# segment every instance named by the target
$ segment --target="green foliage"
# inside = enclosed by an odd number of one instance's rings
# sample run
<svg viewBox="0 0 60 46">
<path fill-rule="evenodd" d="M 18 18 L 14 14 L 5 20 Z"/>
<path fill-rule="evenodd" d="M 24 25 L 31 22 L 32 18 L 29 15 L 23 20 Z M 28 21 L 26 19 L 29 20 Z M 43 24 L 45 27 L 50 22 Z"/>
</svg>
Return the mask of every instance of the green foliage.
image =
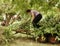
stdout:
<svg viewBox="0 0 60 46">
<path fill-rule="evenodd" d="M 0 21 L 3 21 L 3 17 L 1 15 L 0 17 Z"/>
<path fill-rule="evenodd" d="M 51 33 L 52 34 L 57 33 L 60 37 L 60 13 L 58 9 L 60 9 L 60 1 L 58 0 L 47 0 L 49 1 L 45 0 L 1 0 L 0 3 L 0 21 L 2 21 L 3 20 L 2 13 L 16 13 L 20 12 L 21 21 L 20 19 L 20 21 L 16 20 L 13 24 L 10 24 L 9 27 L 8 25 L 6 29 L 4 29 L 4 37 L 5 35 L 6 39 L 9 39 L 13 37 L 12 31 L 15 30 L 19 29 L 32 30 L 33 34 L 33 35 L 37 37 L 37 36 L 42 35 L 47 33 Z M 33 26 L 30 20 L 31 18 L 32 17 L 27 14 L 26 13 L 27 8 L 28 9 L 34 9 L 40 12 L 41 12 L 41 13 L 44 18 L 42 18 L 42 22 L 41 20 L 39 24 L 42 26 L 38 29 L 33 27 Z M 56 7 L 56 5 L 57 5 L 57 6 Z M 32 34 L 32 33 L 31 32 L 31 34 Z"/>
<path fill-rule="evenodd" d="M 47 15 L 47 19 L 46 17 L 43 21 L 39 22 L 41 23 L 39 24 L 43 26 L 39 28 L 41 29 L 39 30 L 43 31 L 43 34 L 49 33 L 54 34 L 55 33 L 59 35 L 58 33 L 60 30 L 60 16 L 59 15 L 55 16 L 55 15 L 50 16 L 52 15 L 48 16 Z"/>
</svg>

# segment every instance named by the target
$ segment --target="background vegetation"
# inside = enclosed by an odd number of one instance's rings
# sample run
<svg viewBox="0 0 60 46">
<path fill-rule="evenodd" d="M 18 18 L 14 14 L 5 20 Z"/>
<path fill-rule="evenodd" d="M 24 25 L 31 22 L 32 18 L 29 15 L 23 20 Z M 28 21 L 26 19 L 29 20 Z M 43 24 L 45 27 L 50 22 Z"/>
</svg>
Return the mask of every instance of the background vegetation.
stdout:
<svg viewBox="0 0 60 46">
<path fill-rule="evenodd" d="M 35 36 L 33 37 L 38 37 L 39 35 L 43 35 L 47 33 L 51 33 L 52 35 L 56 33 L 60 38 L 60 0 L 0 0 L 0 22 L 4 21 L 3 20 L 3 13 L 19 13 L 17 12 L 21 13 L 18 15 L 22 18 L 20 20 L 16 20 L 11 24 L 7 25 L 9 26 L 4 26 L 0 25 L 1 29 L 0 32 L 2 30 L 4 32 L 2 37 L 1 35 L 1 39 L 4 39 L 1 41 L 5 41 L 5 43 L 8 43 L 9 39 L 11 42 L 11 38 L 12 40 L 14 36 L 15 39 L 16 35 L 15 37 L 15 31 L 19 29 L 20 30 L 21 29 L 26 30 L 27 34 L 26 32 L 27 36 L 29 34 Z M 43 18 L 41 20 L 38 24 L 39 24 L 42 26 L 38 29 L 37 29 L 33 27 L 31 21 L 30 23 L 31 15 L 30 17 L 27 13 L 26 15 L 26 10 L 29 9 L 34 9 L 38 11 L 42 14 Z M 20 33 L 20 35 L 21 35 L 21 34 Z M 59 39 L 59 38 L 58 37 L 58 39 Z"/>
</svg>

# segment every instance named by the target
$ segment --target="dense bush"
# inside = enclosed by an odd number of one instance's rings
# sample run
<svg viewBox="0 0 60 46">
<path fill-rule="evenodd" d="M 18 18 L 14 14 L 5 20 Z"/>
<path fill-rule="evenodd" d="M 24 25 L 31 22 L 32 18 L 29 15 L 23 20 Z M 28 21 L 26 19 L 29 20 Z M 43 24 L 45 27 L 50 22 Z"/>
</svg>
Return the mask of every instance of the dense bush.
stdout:
<svg viewBox="0 0 60 46">
<path fill-rule="evenodd" d="M 18 29 L 22 29 L 31 31 L 31 34 L 35 37 L 37 37 L 41 35 L 43 36 L 44 34 L 48 33 L 52 34 L 52 35 L 56 33 L 60 38 L 60 12 L 59 14 L 60 10 L 60 1 L 58 0 L 43 0 L 45 1 L 41 0 L 1 0 L 0 3 L 0 21 L 4 20 L 3 19 L 2 14 L 5 13 L 18 13 L 19 11 L 20 15 L 19 15 L 21 18 L 21 20 L 17 20 L 15 21 L 11 24 L 5 27 L 7 29 L 4 29 L 4 37 L 5 35 L 6 39 L 8 39 L 12 38 L 14 34 L 11 34 L 11 32 L 15 30 L 16 31 Z M 42 14 L 43 18 L 42 19 L 38 24 L 39 24 L 42 26 L 38 29 L 33 27 L 33 26 L 30 20 L 31 20 L 31 15 L 30 17 L 27 13 L 26 15 L 26 10 L 30 8 L 30 9 L 34 9 L 38 11 Z"/>
</svg>

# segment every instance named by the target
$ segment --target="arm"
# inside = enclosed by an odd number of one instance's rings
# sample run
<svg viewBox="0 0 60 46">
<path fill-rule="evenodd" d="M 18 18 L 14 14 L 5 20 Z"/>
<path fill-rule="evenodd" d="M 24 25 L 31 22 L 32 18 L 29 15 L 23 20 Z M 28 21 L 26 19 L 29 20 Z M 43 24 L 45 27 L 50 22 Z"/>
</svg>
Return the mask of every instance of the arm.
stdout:
<svg viewBox="0 0 60 46">
<path fill-rule="evenodd" d="M 3 20 L 6 20 L 6 15 L 7 14 L 3 13 Z"/>
<path fill-rule="evenodd" d="M 32 16 L 31 23 L 33 21 L 35 17 L 33 13 L 32 12 Z"/>
</svg>

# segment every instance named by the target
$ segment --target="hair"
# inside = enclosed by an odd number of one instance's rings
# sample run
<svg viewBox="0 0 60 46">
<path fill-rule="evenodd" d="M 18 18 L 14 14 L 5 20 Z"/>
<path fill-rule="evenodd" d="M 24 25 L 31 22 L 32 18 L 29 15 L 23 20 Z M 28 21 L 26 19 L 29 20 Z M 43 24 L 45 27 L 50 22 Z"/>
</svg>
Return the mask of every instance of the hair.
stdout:
<svg viewBox="0 0 60 46">
<path fill-rule="evenodd" d="M 32 11 L 30 10 L 32 9 L 30 9 L 26 10 L 27 13 Z"/>
</svg>

